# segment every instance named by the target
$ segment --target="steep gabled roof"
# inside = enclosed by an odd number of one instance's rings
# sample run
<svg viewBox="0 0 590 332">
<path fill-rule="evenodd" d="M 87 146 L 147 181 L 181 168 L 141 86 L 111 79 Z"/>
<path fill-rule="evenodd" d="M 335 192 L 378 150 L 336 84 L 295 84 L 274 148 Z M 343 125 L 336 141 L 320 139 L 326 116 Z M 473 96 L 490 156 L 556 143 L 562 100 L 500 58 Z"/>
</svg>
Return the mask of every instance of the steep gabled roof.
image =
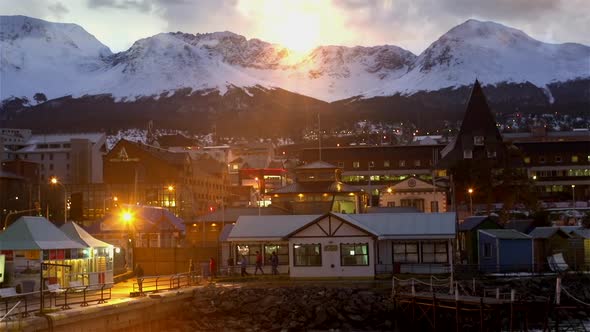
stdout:
<svg viewBox="0 0 590 332">
<path fill-rule="evenodd" d="M 0 250 L 39 250 L 62 249 L 69 249 L 86 248 L 86 246 L 72 240 L 63 232 L 53 224 L 43 217 L 27 217 L 19 218 L 4 231 L 0 235 Z"/>
<path fill-rule="evenodd" d="M 91 235 L 85 230 L 74 222 L 70 221 L 61 226 L 60 229 L 63 232 L 71 239 L 81 244 L 86 247 L 97 248 L 101 248 L 112 247 L 112 245 L 108 243 L 102 241 L 95 238 Z"/>
</svg>

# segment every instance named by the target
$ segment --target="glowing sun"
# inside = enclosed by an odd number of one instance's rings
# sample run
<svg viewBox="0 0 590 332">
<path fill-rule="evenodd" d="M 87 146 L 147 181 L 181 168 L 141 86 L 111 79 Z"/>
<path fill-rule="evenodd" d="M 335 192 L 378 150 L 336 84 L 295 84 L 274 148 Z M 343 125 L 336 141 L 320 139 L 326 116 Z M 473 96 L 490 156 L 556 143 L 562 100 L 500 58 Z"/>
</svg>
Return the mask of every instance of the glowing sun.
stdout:
<svg viewBox="0 0 590 332">
<path fill-rule="evenodd" d="M 259 38 L 279 44 L 299 53 L 307 53 L 322 43 L 340 39 L 336 36 L 344 31 L 342 21 L 335 13 L 329 1 L 301 0 L 242 0 L 238 2 L 238 10 L 247 17 L 255 25 L 252 32 Z"/>
</svg>

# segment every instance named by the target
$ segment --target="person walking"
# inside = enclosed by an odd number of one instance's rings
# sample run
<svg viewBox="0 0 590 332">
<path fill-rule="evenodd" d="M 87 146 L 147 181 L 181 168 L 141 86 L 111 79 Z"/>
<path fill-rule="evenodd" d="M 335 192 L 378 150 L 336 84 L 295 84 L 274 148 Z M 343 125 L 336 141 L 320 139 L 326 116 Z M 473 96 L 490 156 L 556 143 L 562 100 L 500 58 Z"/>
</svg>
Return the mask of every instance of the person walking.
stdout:
<svg viewBox="0 0 590 332">
<path fill-rule="evenodd" d="M 241 276 L 243 277 L 250 274 L 247 271 L 247 266 L 248 262 L 246 256 L 242 254 L 240 262 L 241 268 Z"/>
<path fill-rule="evenodd" d="M 256 275 L 259 269 L 262 272 L 260 273 L 264 275 L 264 270 L 263 272 L 262 266 L 263 262 L 262 255 L 259 251 L 256 251 L 256 266 L 254 275 Z"/>
<path fill-rule="evenodd" d="M 278 256 L 276 253 L 276 251 L 273 251 L 271 257 L 270 256 L 271 267 L 271 271 L 272 275 L 278 275 L 278 267 L 279 261 Z"/>
<path fill-rule="evenodd" d="M 196 272 L 196 268 L 194 264 L 192 259 L 190 259 L 189 262 L 189 279 L 191 283 L 192 284 L 195 280 Z"/>
<path fill-rule="evenodd" d="M 215 259 L 212 257 L 210 257 L 209 266 L 210 271 L 210 275 L 211 279 L 215 278 L 216 276 L 216 269 L 217 271 L 216 263 Z"/>
<path fill-rule="evenodd" d="M 143 290 L 142 285 L 143 283 L 144 271 L 141 265 L 142 264 L 137 263 L 135 268 L 134 270 L 134 274 L 135 274 L 139 290 L 140 295 L 143 295 Z"/>
</svg>

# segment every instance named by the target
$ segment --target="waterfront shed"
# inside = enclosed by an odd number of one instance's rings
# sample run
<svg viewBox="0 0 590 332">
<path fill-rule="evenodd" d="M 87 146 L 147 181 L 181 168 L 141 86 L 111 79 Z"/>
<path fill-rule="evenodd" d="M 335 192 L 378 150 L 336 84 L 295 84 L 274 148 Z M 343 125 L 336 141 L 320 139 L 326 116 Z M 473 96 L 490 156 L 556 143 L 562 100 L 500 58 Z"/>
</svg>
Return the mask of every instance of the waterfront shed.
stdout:
<svg viewBox="0 0 590 332">
<path fill-rule="evenodd" d="M 486 230 L 478 230 L 478 243 L 479 265 L 480 271 L 487 273 L 522 272 L 527 272 L 532 270 L 533 262 L 533 242 L 530 236 L 512 229 L 488 229 Z"/>
<path fill-rule="evenodd" d="M 574 252 L 574 269 L 587 271 L 590 270 L 590 229 L 578 229 L 574 230 L 569 233 L 571 237 L 571 248 Z"/>
<path fill-rule="evenodd" d="M 572 266 L 573 262 L 572 254 L 570 251 L 570 242 L 571 236 L 564 230 L 559 227 L 537 227 L 528 234 L 533 238 L 534 244 L 534 258 L 537 271 L 548 271 L 549 267 L 547 257 L 560 253 L 562 254 L 567 264 Z"/>
<path fill-rule="evenodd" d="M 76 262 L 74 263 L 86 266 L 73 269 L 85 271 L 83 274 L 79 273 L 75 275 L 70 276 L 69 280 L 73 280 L 77 278 L 82 278 L 82 282 L 86 284 L 92 285 L 109 283 L 113 283 L 114 255 L 114 247 L 110 244 L 99 240 L 93 237 L 84 229 L 75 223 L 70 221 L 61 226 L 60 230 L 64 232 L 69 238 L 79 243 L 88 249 L 88 259 L 84 262 Z"/>
<path fill-rule="evenodd" d="M 464 219 L 458 226 L 458 244 L 461 262 L 465 264 L 478 264 L 478 248 L 477 237 L 479 229 L 502 229 L 501 225 L 497 223 L 496 219 L 491 216 L 472 216 Z"/>
<path fill-rule="evenodd" d="M 84 261 L 88 258 L 88 247 L 74 241 L 53 224 L 43 217 L 31 217 L 27 216 L 20 218 L 0 234 L 0 252 L 6 256 L 6 283 L 11 286 L 20 285 L 23 291 L 39 290 L 39 278 L 41 272 L 44 279 L 54 278 L 61 284 L 67 286 L 70 274 L 83 272 L 76 269 L 77 262 Z M 41 263 L 52 263 L 72 266 L 68 269 L 60 266 L 51 266 L 41 271 Z"/>
</svg>

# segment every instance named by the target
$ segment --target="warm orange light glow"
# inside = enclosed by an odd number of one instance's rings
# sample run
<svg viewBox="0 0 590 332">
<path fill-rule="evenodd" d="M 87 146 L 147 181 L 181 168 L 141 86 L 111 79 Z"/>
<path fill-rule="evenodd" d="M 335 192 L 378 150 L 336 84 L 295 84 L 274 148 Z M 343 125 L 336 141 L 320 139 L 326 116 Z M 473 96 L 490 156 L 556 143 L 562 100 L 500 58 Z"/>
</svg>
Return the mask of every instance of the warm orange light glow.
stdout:
<svg viewBox="0 0 590 332">
<path fill-rule="evenodd" d="M 114 198 L 113 196 L 113 201 L 116 201 L 114 202 L 118 201 L 118 197 L 116 195 Z"/>
<path fill-rule="evenodd" d="M 288 60 L 296 62 L 301 59 L 315 47 L 321 44 L 340 44 L 350 37 L 346 32 L 344 16 L 339 13 L 339 9 L 328 1 L 306 0 L 238 0 L 237 8 L 240 13 L 254 22 L 253 34 L 262 39 L 280 44 L 293 51 Z"/>
<path fill-rule="evenodd" d="M 58 179 L 56 177 L 52 177 L 50 181 L 52 185 L 53 184 L 57 184 L 58 183 Z"/>
<path fill-rule="evenodd" d="M 390 193 L 392 193 L 393 189 L 391 188 L 387 188 L 387 192 Z"/>
<path fill-rule="evenodd" d="M 174 189 L 175 189 L 173 185 L 170 185 L 167 187 L 168 191 L 174 191 Z"/>
<path fill-rule="evenodd" d="M 469 194 L 472 194 L 474 190 L 471 188 L 469 188 L 468 191 Z"/>
<path fill-rule="evenodd" d="M 128 223 L 132 222 L 133 218 L 133 214 L 130 211 L 126 210 L 128 211 L 123 211 L 121 214 L 121 219 L 124 221 L 122 222 Z"/>
</svg>

